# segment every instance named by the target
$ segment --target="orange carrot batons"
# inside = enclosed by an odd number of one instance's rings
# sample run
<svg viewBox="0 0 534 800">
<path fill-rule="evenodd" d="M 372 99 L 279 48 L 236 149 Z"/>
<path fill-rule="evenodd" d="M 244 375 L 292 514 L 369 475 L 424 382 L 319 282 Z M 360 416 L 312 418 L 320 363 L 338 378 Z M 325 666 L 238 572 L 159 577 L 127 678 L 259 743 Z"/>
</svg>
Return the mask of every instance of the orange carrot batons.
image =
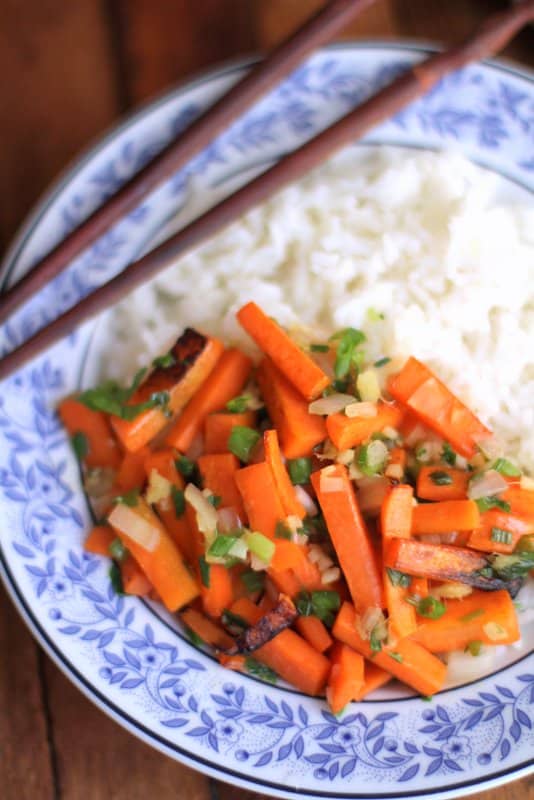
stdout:
<svg viewBox="0 0 534 800">
<path fill-rule="evenodd" d="M 204 486 L 221 499 L 220 507 L 233 507 L 238 514 L 242 522 L 246 522 L 246 516 L 241 495 L 236 484 L 236 476 L 239 470 L 239 461 L 232 453 L 202 455 L 197 462 Z"/>
<path fill-rule="evenodd" d="M 138 564 L 132 556 L 127 556 L 120 565 L 120 569 L 123 589 L 125 594 L 144 597 L 148 595 L 152 589 L 152 585 Z"/>
<path fill-rule="evenodd" d="M 175 414 L 181 411 L 212 371 L 223 351 L 223 344 L 218 340 L 187 328 L 177 341 L 171 351 L 175 363 L 167 367 L 156 367 L 128 402 L 132 405 L 147 401 L 155 392 L 168 392 L 168 411 Z M 135 451 L 144 446 L 166 427 L 169 421 L 162 408 L 152 408 L 138 414 L 133 420 L 125 420 L 118 417 L 112 417 L 111 422 L 117 436 L 125 448 L 130 451 Z"/>
<path fill-rule="evenodd" d="M 179 616 L 184 625 L 196 634 L 203 642 L 216 648 L 229 649 L 233 646 L 234 642 L 232 638 L 222 628 L 196 609 L 189 608 L 181 612 Z"/>
<path fill-rule="evenodd" d="M 356 699 L 364 685 L 364 657 L 347 645 L 340 642 L 336 642 L 330 655 L 331 667 L 326 690 L 327 701 L 333 714 L 339 714 L 348 703 Z"/>
<path fill-rule="evenodd" d="M 402 419 L 402 411 L 397 404 L 388 404 L 380 402 L 377 406 L 377 415 L 372 417 L 349 417 L 342 413 L 332 414 L 326 418 L 326 426 L 328 435 L 338 450 L 343 450 L 352 448 L 368 439 L 375 433 L 381 432 L 385 427 L 397 428 Z"/>
<path fill-rule="evenodd" d="M 325 421 L 321 416 L 309 414 L 308 403 L 269 359 L 263 359 L 257 369 L 257 380 L 270 417 L 277 431 L 282 450 L 286 458 L 295 458 L 309 456 L 316 445 L 323 441 L 327 436 Z"/>
<path fill-rule="evenodd" d="M 467 490 L 470 477 L 470 473 L 465 470 L 461 470 L 450 467 L 434 466 L 422 466 L 419 471 L 417 479 L 417 487 L 416 492 L 418 498 L 435 501 L 456 500 L 464 500 L 467 496 Z"/>
<path fill-rule="evenodd" d="M 324 468 L 312 474 L 312 484 L 323 513 L 332 542 L 355 605 L 363 613 L 368 607 L 383 607 L 382 579 L 369 534 L 360 512 L 352 483 L 344 466 L 336 464 Z"/>
<path fill-rule="evenodd" d="M 89 467 L 103 467 L 118 468 L 122 457 L 121 452 L 113 434 L 109 420 L 104 413 L 90 409 L 85 405 L 73 398 L 67 398 L 61 402 L 58 408 L 58 412 L 62 422 L 71 437 L 81 434 L 84 438 L 82 446 L 87 445 L 87 451 L 82 458 L 83 462 Z"/>
<path fill-rule="evenodd" d="M 282 458 L 279 446 L 277 430 L 268 430 L 264 432 L 264 440 L 265 458 L 267 463 L 271 469 L 278 494 L 285 512 L 286 516 L 293 515 L 297 516 L 301 519 L 305 518 L 306 512 L 304 508 L 297 498 L 295 488 L 291 482 L 290 478 Z"/>
<path fill-rule="evenodd" d="M 299 616 L 295 622 L 295 626 L 300 635 L 319 652 L 323 653 L 331 647 L 333 640 L 323 622 L 315 616 Z"/>
<path fill-rule="evenodd" d="M 440 534 L 455 531 L 470 531 L 478 527 L 480 523 L 480 514 L 476 502 L 472 500 L 445 500 L 440 502 L 420 504 L 413 509 L 412 526 L 412 533 L 417 535 L 424 534 Z"/>
<path fill-rule="evenodd" d="M 93 527 L 87 536 L 84 542 L 84 549 L 88 552 L 99 555 L 111 557 L 109 547 L 116 538 L 116 535 L 111 527 L 107 525 L 98 525 Z"/>
<path fill-rule="evenodd" d="M 464 579 L 472 573 L 484 568 L 487 564 L 486 557 L 476 551 L 449 545 L 437 545 L 411 539 L 394 538 L 388 542 L 385 550 L 384 559 L 385 566 L 412 575 L 430 578 L 436 580 L 447 580 L 452 581 Z"/>
<path fill-rule="evenodd" d="M 207 416 L 211 413 L 223 409 L 227 402 L 240 393 L 247 380 L 251 370 L 252 362 L 248 357 L 236 348 L 232 348 L 225 351 L 221 356 L 211 374 L 205 379 L 178 418 L 167 435 L 166 440 L 167 444 L 176 448 L 182 452 L 186 452 L 201 429 Z"/>
<path fill-rule="evenodd" d="M 284 519 L 285 513 L 277 492 L 272 472 L 267 463 L 263 462 L 257 464 L 253 464 L 237 471 L 235 479 L 244 504 L 245 512 L 249 521 L 249 526 L 252 530 L 260 532 L 271 539 L 275 538 L 277 524 Z"/>
<path fill-rule="evenodd" d="M 246 411 L 242 413 L 228 413 L 222 412 L 209 414 L 206 418 L 204 424 L 204 450 L 206 454 L 212 454 L 225 453 L 229 452 L 228 447 L 228 441 L 233 428 L 237 426 L 254 428 L 256 423 L 256 415 L 254 411 Z"/>
<path fill-rule="evenodd" d="M 316 399 L 330 383 L 330 379 L 313 360 L 309 355 L 304 352 L 300 348 L 277 323 L 269 317 L 253 302 L 249 302 L 238 311 L 237 318 L 241 325 L 254 340 L 263 353 L 269 357 L 304 399 L 311 400 Z"/>
<path fill-rule="evenodd" d="M 406 406 L 429 427 L 449 442 L 456 451 L 467 458 L 472 458 L 477 451 L 477 444 L 492 434 L 469 409 L 434 375 L 429 368 L 413 357 L 410 357 L 400 372 L 389 380 L 388 388 L 392 396 Z"/>
<path fill-rule="evenodd" d="M 381 511 L 381 526 L 384 548 L 389 540 L 394 537 L 407 538 L 411 535 L 413 488 L 408 485 L 401 485 L 392 488 L 384 502 Z M 384 590 L 389 619 L 389 630 L 394 639 L 403 638 L 414 632 L 416 628 L 416 616 L 414 607 L 407 600 L 407 594 L 411 590 L 394 582 L 387 569 L 384 569 Z"/>
<path fill-rule="evenodd" d="M 369 661 L 365 661 L 364 668 L 364 682 L 362 688 L 354 699 L 357 701 L 361 700 L 369 694 L 392 680 L 391 674 Z"/>
</svg>

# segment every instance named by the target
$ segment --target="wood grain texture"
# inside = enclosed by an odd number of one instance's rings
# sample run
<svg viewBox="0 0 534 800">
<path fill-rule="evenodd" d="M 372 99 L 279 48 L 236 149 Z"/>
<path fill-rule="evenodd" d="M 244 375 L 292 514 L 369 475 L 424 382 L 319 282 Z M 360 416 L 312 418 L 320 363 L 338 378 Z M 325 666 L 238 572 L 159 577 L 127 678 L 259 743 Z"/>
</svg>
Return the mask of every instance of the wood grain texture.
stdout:
<svg viewBox="0 0 534 800">
<path fill-rule="evenodd" d="M 0 587 L 0 783 L 2 800 L 51 800 L 54 796 L 54 780 L 48 736 L 47 711 L 42 695 L 39 677 L 40 663 L 44 656 L 23 624 L 4 589 Z"/>
<path fill-rule="evenodd" d="M 319 0 L 42 0 L 3 0 L 0 18 L 0 68 L 4 77 L 0 90 L 0 248 L 6 243 L 39 193 L 76 152 L 107 127 L 118 114 L 198 70 L 226 59 L 271 47 L 321 4 Z M 170 760 L 136 740 L 92 705 L 37 649 L 4 592 L 0 591 L 0 797 L 4 800 L 174 800 L 259 800 L 263 795 L 211 781 Z M 448 41 L 464 36 L 482 16 L 506 4 L 506 0 L 378 0 L 346 33 L 346 38 L 401 37 Z M 494 790 L 471 796 L 476 800 L 534 800 L 534 779 L 524 779 Z M 534 67 L 534 29 L 525 30 L 506 51 L 507 56 Z M 55 758 L 58 782 L 54 782 L 52 754 Z"/>
</svg>

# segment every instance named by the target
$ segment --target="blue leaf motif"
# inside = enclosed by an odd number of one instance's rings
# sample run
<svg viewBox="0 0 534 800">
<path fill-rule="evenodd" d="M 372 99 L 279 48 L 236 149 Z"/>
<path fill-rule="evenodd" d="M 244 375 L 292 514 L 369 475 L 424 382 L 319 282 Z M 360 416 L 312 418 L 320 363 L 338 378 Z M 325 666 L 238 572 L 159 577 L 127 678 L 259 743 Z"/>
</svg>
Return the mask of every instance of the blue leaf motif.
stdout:
<svg viewBox="0 0 534 800">
<path fill-rule="evenodd" d="M 432 748 L 428 746 L 423 746 L 423 750 L 427 755 L 435 757 L 437 756 L 441 756 L 441 751 L 435 748 Z"/>
<path fill-rule="evenodd" d="M 15 542 L 13 544 L 14 549 L 22 556 L 26 558 L 33 559 L 35 556 L 33 552 L 28 548 Z"/>
<path fill-rule="evenodd" d="M 447 759 L 444 759 L 444 764 L 447 768 L 452 770 L 455 771 L 463 771 L 462 767 L 460 767 L 458 763 L 449 758 L 445 758 Z"/>
<path fill-rule="evenodd" d="M 418 773 L 420 768 L 420 764 L 414 764 L 407 769 L 398 779 L 399 782 L 405 782 L 410 780 L 415 777 Z"/>
<path fill-rule="evenodd" d="M 518 721 L 524 726 L 530 730 L 532 728 L 532 724 L 529 718 L 525 712 L 521 709 L 517 707 L 516 712 Z"/>
<path fill-rule="evenodd" d="M 241 709 L 231 708 L 226 708 L 218 711 L 217 713 L 222 717 L 226 719 L 232 719 L 240 717 L 242 713 Z"/>
<path fill-rule="evenodd" d="M 239 687 L 235 693 L 234 698 L 235 696 L 235 701 L 237 705 L 242 706 L 245 698 L 245 693 L 243 687 Z"/>
<path fill-rule="evenodd" d="M 334 780 L 337 775 L 339 768 L 339 764 L 336 760 L 336 762 L 332 763 L 328 771 L 328 776 L 330 780 Z"/>
<path fill-rule="evenodd" d="M 69 635 L 73 635 L 79 632 L 81 628 L 80 627 L 79 625 L 70 625 L 63 628 L 60 628 L 59 631 L 64 634 Z"/>
<path fill-rule="evenodd" d="M 384 742 L 385 738 L 384 736 L 380 736 L 375 742 L 372 749 L 372 754 L 375 755 L 382 749 Z"/>
<path fill-rule="evenodd" d="M 277 705 L 268 696 L 264 695 L 264 701 L 267 706 L 273 713 L 277 714 L 279 710 Z"/>
<path fill-rule="evenodd" d="M 534 674 L 523 674 L 519 676 L 517 676 L 518 681 L 529 683 L 534 682 Z"/>
<path fill-rule="evenodd" d="M 281 747 L 278 752 L 277 756 L 277 760 L 280 761 L 287 759 L 290 754 L 292 749 L 292 745 L 290 744 L 286 744 Z"/>
<path fill-rule="evenodd" d="M 299 736 L 295 739 L 294 744 L 294 749 L 296 757 L 299 759 L 302 757 L 304 750 L 304 742 L 302 736 Z"/>
<path fill-rule="evenodd" d="M 330 738 L 336 730 L 336 726 L 330 725 L 322 727 L 322 729 L 315 737 L 316 740 L 321 740 Z"/>
<path fill-rule="evenodd" d="M 196 661 L 191 659 L 185 659 L 184 662 L 189 668 L 194 670 L 201 671 L 205 671 L 205 667 L 203 665 Z"/>
<path fill-rule="evenodd" d="M 99 638 L 101 634 L 98 630 L 91 629 L 87 631 L 82 635 L 81 639 L 87 641 L 91 641 Z"/>
<path fill-rule="evenodd" d="M 103 654 L 107 662 L 115 666 L 124 666 L 124 660 L 119 657 L 115 654 L 110 651 L 104 651 Z"/>
<path fill-rule="evenodd" d="M 127 672 L 123 671 L 119 671 L 113 675 L 110 681 L 110 684 L 114 684 L 119 683 L 126 677 L 127 673 Z"/>
<path fill-rule="evenodd" d="M 505 759 L 509 754 L 511 750 L 511 746 L 509 740 L 507 739 L 503 739 L 500 746 L 501 760 Z"/>
<path fill-rule="evenodd" d="M 464 726 L 464 730 L 469 730 L 475 727 L 480 721 L 482 719 L 483 713 L 482 711 L 477 711 L 471 715 L 467 720 Z"/>
<path fill-rule="evenodd" d="M 407 741 L 405 742 L 404 743 L 404 747 L 407 753 L 416 754 L 420 752 L 418 747 L 412 743 Z"/>
<path fill-rule="evenodd" d="M 437 705 L 436 709 L 437 715 L 441 720 L 447 723 L 451 722 L 450 718 L 445 709 L 441 705 Z"/>
<path fill-rule="evenodd" d="M 316 753 L 305 757 L 306 761 L 311 764 L 322 765 L 329 761 L 329 756 L 325 754 Z"/>
<path fill-rule="evenodd" d="M 258 724 L 264 724 L 271 721 L 274 718 L 268 714 L 256 714 L 248 718 L 248 722 L 253 725 Z"/>
<path fill-rule="evenodd" d="M 291 709 L 286 702 L 282 700 L 281 703 L 281 707 L 282 711 L 286 717 L 289 721 L 293 721 L 293 714 Z"/>
<path fill-rule="evenodd" d="M 392 719 L 398 717 L 398 713 L 394 712 L 382 712 L 375 717 L 376 720 L 383 721 L 387 721 Z"/>
<path fill-rule="evenodd" d="M 203 736 L 204 736 L 209 733 L 210 729 L 211 728 L 205 727 L 197 727 L 187 732 L 188 736 L 197 738 Z"/>
<path fill-rule="evenodd" d="M 521 737 L 521 730 L 520 726 L 517 721 L 514 720 L 514 721 L 510 727 L 509 733 L 515 742 L 518 742 Z"/>
<path fill-rule="evenodd" d="M 207 735 L 207 740 L 210 747 L 217 752 L 219 751 L 218 741 L 216 736 L 211 732 Z"/>
<path fill-rule="evenodd" d="M 503 704 L 491 707 L 484 717 L 484 721 L 488 721 L 501 714 L 504 708 Z"/>
<path fill-rule="evenodd" d="M 499 701 L 498 697 L 490 693 L 484 692 L 479 692 L 480 697 L 488 702 L 493 703 L 499 703 Z"/>
<path fill-rule="evenodd" d="M 187 720 L 182 718 L 173 718 L 171 719 L 162 721 L 163 725 L 170 728 L 179 728 L 184 726 L 187 724 Z"/>
<path fill-rule="evenodd" d="M 299 704 L 298 712 L 299 718 L 303 725 L 307 726 L 308 724 L 308 720 L 309 718 L 307 713 L 304 708 L 300 705 Z"/>
<path fill-rule="evenodd" d="M 441 755 L 431 761 L 425 773 L 425 776 L 429 776 L 433 774 L 441 767 L 442 763 L 442 757 Z"/>
<path fill-rule="evenodd" d="M 139 659 L 125 647 L 123 650 L 123 655 L 126 662 L 130 664 L 134 669 L 139 670 L 141 669 L 141 663 Z"/>
<path fill-rule="evenodd" d="M 344 778 L 351 774 L 354 770 L 356 766 L 357 760 L 356 758 L 349 758 L 344 764 L 341 769 L 340 773 L 342 778 Z"/>
</svg>

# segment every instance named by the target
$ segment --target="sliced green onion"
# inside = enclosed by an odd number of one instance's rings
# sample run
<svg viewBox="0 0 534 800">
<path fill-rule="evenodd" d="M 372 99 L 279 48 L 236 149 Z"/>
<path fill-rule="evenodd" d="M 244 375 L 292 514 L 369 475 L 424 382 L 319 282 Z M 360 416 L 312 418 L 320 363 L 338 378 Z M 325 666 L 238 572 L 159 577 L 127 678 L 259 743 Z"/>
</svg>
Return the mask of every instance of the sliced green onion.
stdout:
<svg viewBox="0 0 534 800">
<path fill-rule="evenodd" d="M 207 556 L 218 557 L 223 557 L 227 555 L 232 548 L 234 544 L 238 541 L 238 537 L 229 535 L 217 535 L 207 551 Z"/>
<path fill-rule="evenodd" d="M 242 617 L 232 612 L 225 608 L 221 617 L 224 626 L 238 633 L 242 631 L 247 629 L 249 626 L 248 622 Z"/>
<path fill-rule="evenodd" d="M 261 533 L 248 531 L 243 535 L 243 539 L 251 553 L 255 555 L 263 562 L 267 565 L 270 563 L 275 552 L 275 543 Z"/>
<path fill-rule="evenodd" d="M 426 618 L 433 619 L 439 619 L 446 611 L 446 606 L 436 598 L 430 595 L 423 598 L 416 596 L 408 597 L 407 601 L 413 605 L 416 609 L 417 614 Z"/>
<path fill-rule="evenodd" d="M 200 647 L 205 644 L 204 640 L 196 633 L 190 628 L 186 628 L 186 633 L 189 639 L 194 646 Z"/>
<path fill-rule="evenodd" d="M 476 503 L 480 512 L 483 513 L 494 508 L 497 508 L 503 511 L 508 513 L 511 511 L 511 507 L 509 503 L 494 496 L 489 496 L 481 498 L 475 500 Z"/>
<path fill-rule="evenodd" d="M 300 615 L 305 616 L 315 616 L 327 624 L 332 624 L 334 619 L 334 612 L 337 612 L 340 606 L 340 597 L 337 591 L 330 590 L 308 592 L 304 590 L 298 594 L 295 600 L 295 605 Z"/>
<path fill-rule="evenodd" d="M 86 435 L 82 432 L 78 431 L 72 435 L 71 440 L 71 444 L 77 459 L 81 463 L 89 453 L 89 441 Z"/>
<path fill-rule="evenodd" d="M 490 538 L 492 542 L 508 545 L 512 544 L 513 540 L 513 535 L 510 531 L 497 527 L 491 527 L 491 533 Z"/>
<path fill-rule="evenodd" d="M 476 609 L 459 618 L 460 623 L 468 623 L 481 616 L 485 614 L 485 609 Z"/>
<path fill-rule="evenodd" d="M 338 340 L 334 370 L 336 379 L 344 379 L 348 374 L 353 362 L 353 358 L 356 347 L 364 342 L 366 338 L 362 331 L 352 328 L 347 328 L 338 332 L 331 337 L 330 341 L 334 340 Z"/>
<path fill-rule="evenodd" d="M 377 311 L 375 308 L 371 307 L 367 309 L 367 317 L 370 322 L 375 322 L 384 321 L 385 317 L 384 313 Z"/>
<path fill-rule="evenodd" d="M 211 494 L 207 496 L 207 498 L 208 502 L 215 508 L 219 508 L 222 502 L 222 498 L 220 496 L 213 494 Z"/>
<path fill-rule="evenodd" d="M 242 413 L 246 411 L 248 407 L 250 399 L 250 394 L 243 394 L 232 399 L 226 403 L 226 410 L 232 413 Z"/>
<path fill-rule="evenodd" d="M 264 573 L 249 570 L 241 574 L 241 580 L 248 592 L 252 594 L 263 590 L 265 583 L 265 577 Z"/>
<path fill-rule="evenodd" d="M 453 479 L 451 475 L 441 470 L 437 470 L 430 473 L 429 476 L 432 482 L 436 485 L 441 486 L 445 486 L 453 484 Z"/>
<path fill-rule="evenodd" d="M 245 667 L 248 673 L 264 681 L 272 684 L 276 684 L 278 678 L 277 673 L 265 665 L 250 657 L 245 658 Z"/>
<path fill-rule="evenodd" d="M 118 565 L 113 561 L 108 572 L 112 588 L 117 595 L 124 595 L 124 590 L 120 568 L 119 569 Z"/>
<path fill-rule="evenodd" d="M 384 468 L 388 458 L 388 450 L 385 444 L 380 440 L 373 440 L 367 444 L 359 448 L 357 459 L 357 466 L 366 476 L 372 476 L 380 473 Z"/>
<path fill-rule="evenodd" d="M 140 494 L 140 491 L 137 487 L 121 495 L 119 495 L 114 498 L 114 502 L 117 504 L 121 504 L 125 505 L 129 507 L 133 507 L 137 506 Z"/>
<path fill-rule="evenodd" d="M 118 562 L 123 562 L 129 553 L 128 549 L 125 547 L 120 538 L 117 537 L 110 543 L 109 548 L 109 552 L 112 558 Z"/>
<path fill-rule="evenodd" d="M 512 580 L 524 577 L 534 568 L 534 552 L 528 551 L 522 551 L 509 555 L 497 555 L 492 560 L 492 570 L 496 572 L 504 580 Z"/>
<path fill-rule="evenodd" d="M 510 477 L 520 477 L 522 473 L 520 469 L 511 462 L 505 458 L 502 457 L 497 459 L 494 463 L 491 468 L 495 470 L 501 474 Z"/>
<path fill-rule="evenodd" d="M 482 648 L 483 643 L 479 640 L 475 640 L 468 643 L 465 649 L 465 652 L 469 652 L 473 657 L 479 656 Z"/>
<path fill-rule="evenodd" d="M 155 368 L 159 368 L 166 369 L 172 366 L 177 363 L 175 356 L 170 352 L 169 352 L 161 356 L 155 358 L 152 362 L 152 366 Z"/>
<path fill-rule="evenodd" d="M 310 351 L 313 352 L 329 352 L 330 348 L 329 345 L 323 344 L 311 344 L 310 347 Z"/>
<path fill-rule="evenodd" d="M 204 556 L 199 556 L 199 566 L 201 579 L 202 583 L 206 588 L 210 588 L 210 566 L 206 560 Z"/>
<path fill-rule="evenodd" d="M 230 434 L 228 441 L 228 448 L 241 462 L 248 463 L 254 448 L 262 437 L 256 430 L 246 426 L 234 426 Z"/>
<path fill-rule="evenodd" d="M 178 472 L 183 476 L 189 478 L 193 473 L 195 469 L 195 462 L 183 455 L 178 457 L 175 461 L 175 465 Z"/>
<path fill-rule="evenodd" d="M 275 538 L 279 539 L 290 540 L 292 539 L 292 532 L 283 521 L 278 521 L 276 525 L 275 532 Z"/>
<path fill-rule="evenodd" d="M 375 403 L 381 398 L 381 391 L 376 372 L 372 369 L 368 369 L 359 374 L 356 381 L 356 388 L 361 401 Z"/>
<path fill-rule="evenodd" d="M 384 357 L 380 359 L 376 361 L 375 361 L 373 366 L 379 368 L 384 366 L 391 362 L 391 358 L 387 357 Z"/>
<path fill-rule="evenodd" d="M 171 496 L 173 503 L 176 518 L 180 518 L 184 514 L 185 510 L 185 502 L 184 491 L 173 485 L 171 488 Z"/>
<path fill-rule="evenodd" d="M 387 651 L 388 656 L 393 659 L 399 663 L 403 663 L 403 658 L 401 654 L 393 651 Z"/>
<path fill-rule="evenodd" d="M 412 580 L 411 576 L 404 573 L 391 568 L 386 568 L 387 575 L 392 585 L 407 588 L 411 585 Z"/>
<path fill-rule="evenodd" d="M 443 446 L 441 456 L 442 460 L 451 466 L 454 466 L 456 462 L 456 454 L 452 448 L 449 443 L 445 442 Z"/>
<path fill-rule="evenodd" d="M 287 461 L 287 466 L 291 482 L 295 485 L 302 485 L 308 483 L 310 479 L 312 466 L 310 458 L 302 457 L 300 458 L 292 459 Z"/>
</svg>

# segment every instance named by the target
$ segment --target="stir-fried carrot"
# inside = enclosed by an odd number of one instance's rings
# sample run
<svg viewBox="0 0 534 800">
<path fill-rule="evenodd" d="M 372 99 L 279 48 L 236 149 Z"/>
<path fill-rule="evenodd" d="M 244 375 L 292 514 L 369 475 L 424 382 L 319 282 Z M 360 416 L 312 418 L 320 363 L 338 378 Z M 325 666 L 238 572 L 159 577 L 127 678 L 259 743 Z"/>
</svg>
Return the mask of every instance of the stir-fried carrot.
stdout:
<svg viewBox="0 0 534 800">
<path fill-rule="evenodd" d="M 81 436 L 81 453 L 83 463 L 89 468 L 100 467 L 118 468 L 121 459 L 121 451 L 113 434 L 109 419 L 104 413 L 92 410 L 74 398 L 67 398 L 59 404 L 58 412 L 62 422 L 71 437 Z"/>
<path fill-rule="evenodd" d="M 392 680 L 392 675 L 372 662 L 366 660 L 364 666 L 364 679 L 363 686 L 357 694 L 354 700 L 359 701 L 369 694 Z"/>
<path fill-rule="evenodd" d="M 480 516 L 478 508 L 475 502 L 471 500 L 445 500 L 440 502 L 420 504 L 413 509 L 412 526 L 412 533 L 417 535 L 424 534 L 441 534 L 453 531 L 469 531 L 480 526 Z"/>
<path fill-rule="evenodd" d="M 411 534 L 413 490 L 411 486 L 402 484 L 392 488 L 383 504 L 381 514 L 381 526 L 384 549 L 392 538 L 409 538 Z M 385 569 L 383 575 L 385 598 L 388 611 L 390 636 L 395 639 L 403 638 L 414 632 L 416 628 L 416 617 L 414 607 L 407 601 L 408 589 L 393 578 L 392 573 Z"/>
<path fill-rule="evenodd" d="M 534 533 L 534 525 L 530 524 L 520 517 L 496 509 L 492 509 L 481 515 L 479 527 L 472 531 L 467 542 L 468 546 L 477 550 L 493 553 L 511 554 L 522 536 Z"/>
<path fill-rule="evenodd" d="M 91 529 L 84 542 L 84 549 L 88 552 L 98 555 L 110 557 L 109 547 L 116 537 L 116 535 L 109 525 L 96 525 Z"/>
<path fill-rule="evenodd" d="M 120 568 L 123 590 L 125 594 L 144 597 L 148 595 L 153 587 L 151 583 L 141 568 L 132 556 L 128 556 L 120 563 Z"/>
<path fill-rule="evenodd" d="M 418 498 L 435 501 L 458 500 L 464 500 L 467 496 L 467 490 L 470 477 L 470 473 L 465 470 L 461 470 L 449 467 L 439 466 L 422 466 L 418 473 L 416 493 Z"/>
<path fill-rule="evenodd" d="M 364 660 L 362 656 L 347 645 L 337 641 L 333 647 L 330 656 L 331 667 L 326 690 L 326 697 L 333 714 L 339 714 L 349 702 L 356 699 L 364 685 Z"/>
<path fill-rule="evenodd" d="M 264 440 L 265 458 L 267 463 L 271 469 L 278 494 L 286 515 L 294 515 L 303 518 L 306 513 L 304 508 L 297 498 L 294 487 L 291 482 L 289 475 L 282 459 L 278 441 L 278 436 L 276 430 L 271 429 L 264 432 Z"/>
<path fill-rule="evenodd" d="M 396 429 L 402 420 L 402 411 L 397 404 L 380 402 L 377 406 L 377 412 L 375 416 L 367 417 L 349 417 L 342 413 L 333 414 L 327 417 L 326 424 L 328 435 L 336 447 L 340 450 L 350 449 L 364 442 L 374 434 L 382 431 L 388 427 Z"/>
<path fill-rule="evenodd" d="M 299 616 L 295 624 L 297 630 L 305 640 L 315 648 L 318 652 L 323 653 L 332 646 L 333 640 L 323 622 L 315 616 Z"/>
<path fill-rule="evenodd" d="M 235 413 L 219 412 L 208 414 L 204 423 L 204 450 L 206 454 L 228 453 L 228 441 L 233 428 L 237 426 L 254 428 L 256 423 L 256 413 L 253 411 L 247 411 L 240 413 Z"/>
<path fill-rule="evenodd" d="M 238 459 L 231 453 L 203 455 L 198 460 L 198 466 L 204 486 L 220 499 L 220 508 L 233 508 L 239 516 L 242 522 L 246 522 L 246 515 L 241 495 L 237 487 L 236 478 L 239 468 Z"/>
<path fill-rule="evenodd" d="M 463 580 L 487 566 L 486 558 L 476 551 L 454 546 L 432 544 L 408 539 L 396 538 L 390 540 L 385 549 L 385 566 L 410 575 L 425 577 L 436 580 Z"/>
<path fill-rule="evenodd" d="M 125 493 L 135 489 L 141 489 L 145 481 L 146 474 L 144 466 L 146 459 L 150 456 L 151 450 L 147 447 L 142 447 L 134 452 L 126 452 L 121 462 L 115 478 L 115 484 L 119 491 Z"/>
</svg>

